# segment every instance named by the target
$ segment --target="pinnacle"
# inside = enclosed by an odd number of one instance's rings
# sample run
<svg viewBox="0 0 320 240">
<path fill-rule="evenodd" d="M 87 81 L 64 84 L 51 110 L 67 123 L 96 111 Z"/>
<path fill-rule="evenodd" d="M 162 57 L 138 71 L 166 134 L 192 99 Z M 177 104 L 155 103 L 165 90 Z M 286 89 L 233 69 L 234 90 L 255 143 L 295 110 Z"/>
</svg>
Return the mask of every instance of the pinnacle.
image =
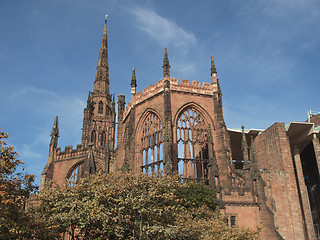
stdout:
<svg viewBox="0 0 320 240">
<path fill-rule="evenodd" d="M 211 57 L 211 76 L 213 73 L 217 73 L 217 72 L 214 61 L 212 54 Z"/>
<path fill-rule="evenodd" d="M 94 87 L 94 92 L 98 92 L 105 93 L 109 94 L 109 75 L 108 58 L 107 29 L 107 14 L 105 17 L 105 21 L 102 39 L 101 45 L 98 62 L 95 80 Z M 99 82 L 101 83 L 96 83 Z"/>
<path fill-rule="evenodd" d="M 131 87 L 136 87 L 137 86 L 136 82 L 135 67 L 133 67 L 132 77 L 131 82 Z"/>
<path fill-rule="evenodd" d="M 170 77 L 170 68 L 168 56 L 167 52 L 167 48 L 165 48 L 164 51 L 165 51 L 164 55 L 163 66 L 162 65 L 163 71 L 163 76 L 166 77 Z"/>
</svg>

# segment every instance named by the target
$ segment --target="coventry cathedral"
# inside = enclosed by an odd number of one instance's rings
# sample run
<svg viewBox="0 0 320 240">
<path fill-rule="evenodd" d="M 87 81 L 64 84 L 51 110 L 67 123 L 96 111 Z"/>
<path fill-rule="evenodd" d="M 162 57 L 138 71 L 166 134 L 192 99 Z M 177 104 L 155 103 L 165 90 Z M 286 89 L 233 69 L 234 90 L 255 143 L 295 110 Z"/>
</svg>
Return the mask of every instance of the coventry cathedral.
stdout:
<svg viewBox="0 0 320 240">
<path fill-rule="evenodd" d="M 41 189 L 46 188 L 51 179 L 61 186 L 67 179 L 72 186 L 81 178 L 94 174 L 106 174 L 119 169 L 125 171 L 130 169 L 134 173 L 142 172 L 146 174 L 160 173 L 167 174 L 180 173 L 183 178 L 200 179 L 217 190 L 221 213 L 225 214 L 232 226 L 256 228 L 262 227 L 261 238 L 265 240 L 270 239 L 320 239 L 320 182 L 319 178 L 320 156 L 320 115 L 311 116 L 306 122 L 276 123 L 264 130 L 227 128 L 223 114 L 222 94 L 213 57 L 211 57 L 211 72 L 207 82 L 190 81 L 171 77 L 168 53 L 165 48 L 163 63 L 163 76 L 159 76 L 160 80 L 140 92 L 136 92 L 137 82 L 134 67 L 132 74 L 130 99 L 126 105 L 124 95 L 120 94 L 117 98 L 109 92 L 109 81 L 107 26 L 106 19 L 93 88 L 89 93 L 84 113 L 81 144 L 77 145 L 75 149 L 69 145 L 62 150 L 58 147 L 59 129 L 57 116 L 54 122 L 50 140 L 48 161 L 41 175 Z"/>
</svg>

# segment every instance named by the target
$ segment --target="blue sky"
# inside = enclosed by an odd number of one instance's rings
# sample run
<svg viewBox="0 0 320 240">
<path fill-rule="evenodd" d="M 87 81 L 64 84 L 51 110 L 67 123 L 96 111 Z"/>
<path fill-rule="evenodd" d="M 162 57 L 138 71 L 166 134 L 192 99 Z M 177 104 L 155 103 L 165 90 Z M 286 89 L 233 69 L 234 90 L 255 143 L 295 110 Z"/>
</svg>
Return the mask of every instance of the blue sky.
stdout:
<svg viewBox="0 0 320 240">
<path fill-rule="evenodd" d="M 108 13 L 108 39 L 111 94 L 125 94 L 127 103 L 130 99 L 130 83 L 133 65 L 135 65 L 139 91 L 162 78 L 163 49 L 167 46 L 171 68 L 171 76 L 183 79 L 210 82 L 210 55 L 214 56 L 223 94 L 224 115 L 227 127 L 238 128 L 243 124 L 248 128 L 267 128 L 275 122 L 305 121 L 307 110 L 320 111 L 318 100 L 320 68 L 320 2 L 316 0 L 241 0 L 205 0 L 201 1 L 145 0 L 104 0 L 51 0 L 8 1 L 2 0 L 0 4 L 0 79 L 1 95 L 0 128 L 10 134 L 9 143 L 14 145 L 22 160 L 26 163 L 28 171 L 39 176 L 38 180 L 47 160 L 50 135 L 55 115 L 59 115 L 60 134 L 59 145 L 63 150 L 65 146 L 80 144 L 83 113 L 89 89 L 92 90 L 104 23 L 104 15 Z"/>
</svg>

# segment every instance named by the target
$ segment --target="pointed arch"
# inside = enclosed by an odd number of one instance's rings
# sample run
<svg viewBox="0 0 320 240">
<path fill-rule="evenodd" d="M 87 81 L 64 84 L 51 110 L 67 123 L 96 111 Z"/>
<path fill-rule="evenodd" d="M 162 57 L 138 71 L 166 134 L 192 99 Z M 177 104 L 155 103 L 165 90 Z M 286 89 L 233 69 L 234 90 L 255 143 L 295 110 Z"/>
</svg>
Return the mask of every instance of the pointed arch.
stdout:
<svg viewBox="0 0 320 240">
<path fill-rule="evenodd" d="M 69 183 L 71 186 L 75 186 L 79 180 L 83 164 L 84 164 L 84 160 L 82 159 L 74 164 L 69 170 L 66 175 L 66 178 Z M 96 174 L 100 175 L 104 172 L 103 165 L 98 161 L 96 161 Z"/>
<path fill-rule="evenodd" d="M 179 173 L 183 174 L 183 177 L 187 178 L 208 179 L 208 163 L 209 159 L 208 146 L 208 138 L 211 133 L 211 126 L 213 126 L 213 121 L 207 112 L 199 105 L 193 102 L 190 102 L 180 107 L 180 109 L 175 113 L 173 128 L 174 138 L 174 143 L 177 147 L 177 156 L 178 154 L 177 168 Z"/>
<path fill-rule="evenodd" d="M 135 130 L 136 141 L 141 159 L 138 164 L 143 172 L 147 174 L 154 173 L 158 173 L 163 170 L 163 122 L 159 114 L 154 110 L 149 108 L 143 113 L 138 122 L 137 126 Z"/>
</svg>

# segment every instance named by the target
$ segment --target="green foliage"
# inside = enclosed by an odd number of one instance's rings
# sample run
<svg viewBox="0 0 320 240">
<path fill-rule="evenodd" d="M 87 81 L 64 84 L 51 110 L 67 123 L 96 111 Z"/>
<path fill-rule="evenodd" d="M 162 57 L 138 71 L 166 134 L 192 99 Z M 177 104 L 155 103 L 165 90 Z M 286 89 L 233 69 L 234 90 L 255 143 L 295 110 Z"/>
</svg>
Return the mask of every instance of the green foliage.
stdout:
<svg viewBox="0 0 320 240">
<path fill-rule="evenodd" d="M 215 212 L 216 202 L 214 192 L 200 183 L 184 182 L 177 176 L 147 176 L 142 174 L 138 175 L 116 172 L 108 175 L 96 176 L 80 180 L 74 188 L 67 184 L 63 187 L 53 186 L 41 192 L 38 196 L 38 200 L 32 211 L 39 221 L 46 223 L 46 229 L 50 229 L 52 235 L 56 234 L 56 238 L 61 238 L 62 234 L 67 233 L 73 239 L 191 239 L 205 239 L 210 236 L 215 236 L 216 232 L 231 233 L 227 236 L 238 230 L 226 226 L 225 221 Z M 255 239 L 255 233 L 249 232 L 246 238 L 217 238 L 213 237 L 210 239 Z M 201 199 L 196 197 L 196 193 L 200 194 L 205 201 L 201 204 Z M 185 199 L 182 194 L 187 195 Z"/>
<path fill-rule="evenodd" d="M 179 189 L 177 193 L 178 197 L 185 200 L 183 201 L 182 205 L 188 208 L 198 208 L 203 206 L 207 206 L 210 210 L 214 211 L 218 205 L 218 202 L 216 198 L 216 192 L 210 186 L 206 185 L 202 182 L 199 181 L 187 180 L 185 185 Z"/>
<path fill-rule="evenodd" d="M 35 176 L 27 174 L 23 172 L 16 172 L 18 166 L 23 166 L 23 162 L 17 158 L 17 154 L 14 150 L 13 146 L 7 146 L 7 142 L 8 134 L 0 131 L 0 214 L 0 239 L 31 239 L 40 231 L 38 226 L 31 216 L 24 209 L 26 201 L 30 194 L 38 188 L 33 184 Z"/>
</svg>

